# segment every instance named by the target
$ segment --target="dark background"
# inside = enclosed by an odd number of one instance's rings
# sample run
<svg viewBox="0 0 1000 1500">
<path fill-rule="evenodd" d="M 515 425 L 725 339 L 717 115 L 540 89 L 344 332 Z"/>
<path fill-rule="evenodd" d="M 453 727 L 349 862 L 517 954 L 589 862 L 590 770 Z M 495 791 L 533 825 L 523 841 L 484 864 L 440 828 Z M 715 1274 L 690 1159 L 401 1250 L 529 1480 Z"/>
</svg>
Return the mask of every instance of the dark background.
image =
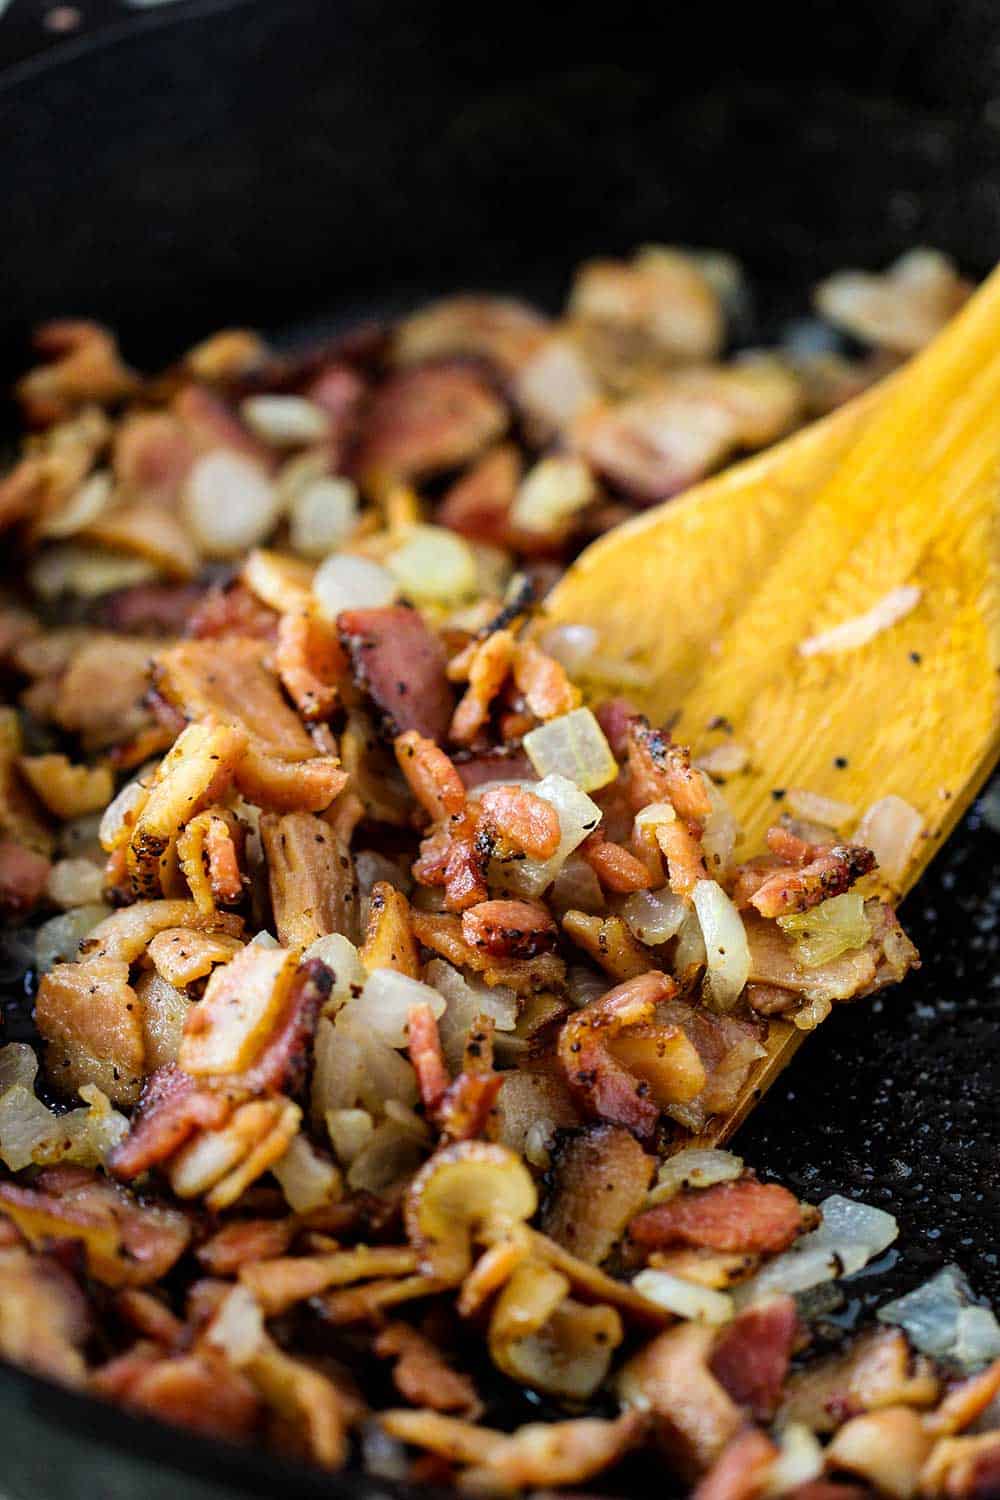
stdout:
<svg viewBox="0 0 1000 1500">
<path fill-rule="evenodd" d="M 814 0 L 809 6 L 554 6 L 387 3 L 373 0 L 189 0 L 143 12 L 111 0 L 80 0 L 80 26 L 54 40 L 38 0 L 15 0 L 0 18 L 0 381 L 24 363 L 28 328 L 44 315 L 90 312 L 116 325 L 135 362 L 162 360 L 220 323 L 252 321 L 283 338 L 458 286 L 506 287 L 558 305 L 573 265 L 588 253 L 622 251 L 649 240 L 725 246 L 743 257 L 758 292 L 756 333 L 765 334 L 807 305 L 810 283 L 836 265 L 878 266 L 916 242 L 950 251 L 970 273 L 985 273 L 1000 252 L 1000 7 L 987 3 Z M 878 1002 L 837 1009 L 739 1136 L 739 1150 L 813 1200 L 837 1190 L 891 1209 L 901 1221 L 899 1245 L 850 1287 L 845 1321 L 955 1260 L 1000 1308 L 997 1045 L 1000 1016 L 1000 834 L 974 811 L 905 908 L 903 918 L 925 956 L 923 970 Z M 22 1406 L 0 1450 L 0 1487 L 41 1500 L 166 1494 L 173 1462 L 274 1494 L 278 1467 L 265 1459 L 241 1460 L 57 1395 L 15 1373 L 0 1373 L 6 1400 Z M 134 1451 L 139 1468 L 107 1460 L 103 1441 Z M 352 1486 L 322 1480 L 324 1493 L 349 1493 Z M 308 1483 L 289 1474 L 286 1490 L 305 1494 Z"/>
</svg>

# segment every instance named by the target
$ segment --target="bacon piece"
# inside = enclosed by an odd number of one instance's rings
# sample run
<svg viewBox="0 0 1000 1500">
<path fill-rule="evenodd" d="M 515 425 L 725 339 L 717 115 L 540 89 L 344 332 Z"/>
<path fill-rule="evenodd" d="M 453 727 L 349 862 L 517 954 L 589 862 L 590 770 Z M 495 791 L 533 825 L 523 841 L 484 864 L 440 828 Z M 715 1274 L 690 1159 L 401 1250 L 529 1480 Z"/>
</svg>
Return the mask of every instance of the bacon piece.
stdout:
<svg viewBox="0 0 1000 1500">
<path fill-rule="evenodd" d="M 458 773 L 450 758 L 431 740 L 413 730 L 396 737 L 394 748 L 397 761 L 413 794 L 434 824 L 464 812 L 466 800 L 465 789 Z"/>
<path fill-rule="evenodd" d="M 205 595 L 205 590 L 197 584 L 160 584 L 150 582 L 122 590 L 106 599 L 101 608 L 101 621 L 112 631 L 128 635 L 176 635 L 183 632 L 193 611 L 199 606 Z"/>
<path fill-rule="evenodd" d="M 692 1481 L 716 1463 L 729 1443 L 746 1424 L 742 1413 L 709 1370 L 707 1362 L 716 1336 L 716 1330 L 691 1322 L 683 1322 L 658 1335 L 628 1361 L 618 1378 L 619 1393 L 624 1403 L 653 1413 L 658 1441 L 685 1480 Z"/>
<path fill-rule="evenodd" d="M 52 710 L 45 715 L 67 731 L 80 734 L 84 750 L 97 750 L 129 738 L 149 725 L 149 714 L 143 703 L 149 684 L 150 661 L 158 644 L 138 638 L 117 637 L 101 633 L 86 641 L 72 653 L 64 674 L 57 682 Z"/>
<path fill-rule="evenodd" d="M 674 1198 L 639 1215 L 629 1227 L 629 1234 L 636 1243 L 652 1248 L 684 1244 L 731 1252 L 774 1253 L 785 1249 L 802 1232 L 802 1216 L 798 1202 L 788 1190 L 775 1184 L 762 1184 L 748 1176 L 737 1181 L 721 1183 L 705 1189 L 683 1190 Z"/>
<path fill-rule="evenodd" d="M 462 916 L 462 935 L 470 946 L 483 949 L 495 956 L 527 960 L 555 947 L 558 933 L 555 923 L 542 903 L 508 899 L 486 901 L 466 909 Z"/>
<path fill-rule="evenodd" d="M 472 790 L 488 782 L 500 780 L 534 780 L 538 777 L 524 751 L 501 747 L 480 753 L 463 756 L 460 751 L 453 762 L 466 790 Z"/>
<path fill-rule="evenodd" d="M 470 461 L 505 431 L 509 420 L 506 407 L 480 373 L 470 363 L 456 362 L 405 369 L 387 379 L 374 394 L 365 413 L 360 443 L 353 464 L 363 483 L 377 488 L 393 480 L 415 479 L 457 467 Z"/>
<path fill-rule="evenodd" d="M 520 479 L 522 465 L 519 451 L 513 444 L 502 444 L 487 453 L 448 489 L 436 515 L 437 524 L 447 527 L 473 540 L 495 546 L 519 550 L 510 518 L 510 513 Z"/>
<path fill-rule="evenodd" d="M 653 888 L 654 881 L 645 864 L 620 844 L 606 840 L 602 832 L 598 831 L 588 837 L 580 847 L 580 854 L 597 876 L 603 887 L 617 893 L 625 893 Z"/>
<path fill-rule="evenodd" d="M 63 1092 L 72 1092 L 84 1085 L 96 1083 L 114 1103 L 130 1105 L 139 1097 L 145 1054 L 141 1017 L 136 995 L 129 982 L 129 964 L 113 959 L 98 958 L 82 963 L 57 964 L 44 975 L 39 988 L 35 1013 L 36 1026 L 46 1043 L 46 1063 L 52 1082 Z"/>
<path fill-rule="evenodd" d="M 769 1471 L 779 1451 L 768 1437 L 756 1427 L 748 1427 L 731 1441 L 692 1493 L 691 1500 L 760 1500 Z"/>
<path fill-rule="evenodd" d="M 184 427 L 173 414 L 165 411 L 132 412 L 122 420 L 114 434 L 112 464 L 116 480 L 126 494 L 169 507 L 176 501 L 195 457 L 194 447 Z"/>
<path fill-rule="evenodd" d="M 445 958 L 456 967 L 469 969 L 482 974 L 487 985 L 508 985 L 519 995 L 560 988 L 565 978 L 565 962 L 554 953 L 543 953 L 530 960 L 497 959 L 484 950 L 471 947 L 462 937 L 460 918 L 451 914 L 427 912 L 414 908 L 411 914 L 411 923 L 414 934 L 420 943 Z"/>
<path fill-rule="evenodd" d="M 287 947 L 307 947 L 319 937 L 338 931 L 352 938 L 357 936 L 358 896 L 353 860 L 348 849 L 325 820 L 309 812 L 294 812 L 283 815 L 265 813 L 260 820 L 260 835 L 267 862 L 271 900 L 278 940 Z"/>
<path fill-rule="evenodd" d="M 438 743 L 445 739 L 453 708 L 453 695 L 445 674 L 446 660 L 444 648 L 417 611 L 403 606 L 343 611 L 337 620 L 341 642 L 349 657 L 356 682 L 367 693 L 380 714 L 384 733 L 391 739 L 411 729 Z"/>
<path fill-rule="evenodd" d="M 325 621 L 304 613 L 284 613 L 279 618 L 275 666 L 283 685 L 303 718 L 318 721 L 327 719 L 337 704 L 339 695 L 337 685 L 347 671 L 347 662 L 333 628 Z"/>
<path fill-rule="evenodd" d="M 201 1087 L 187 1074 L 172 1063 L 158 1069 L 146 1078 L 128 1136 L 109 1155 L 107 1163 L 109 1172 L 122 1179 L 131 1179 L 168 1159 L 184 1142 L 201 1129 L 214 1129 L 224 1124 L 231 1113 L 231 1104 L 224 1096 Z"/>
<path fill-rule="evenodd" d="M 13 840 L 3 838 L 0 842 L 0 909 L 8 917 L 20 917 L 29 912 L 43 895 L 51 867 L 50 861 L 43 855 Z"/>
<path fill-rule="evenodd" d="M 498 1072 L 473 1071 L 466 1069 L 452 1083 L 439 1105 L 438 1116 L 444 1142 L 455 1142 L 475 1139 L 483 1133 L 504 1082 L 505 1074 Z"/>
<path fill-rule="evenodd" d="M 519 641 L 514 652 L 513 673 L 515 685 L 524 698 L 531 713 L 543 721 L 566 714 L 578 707 L 581 701 L 580 691 L 572 684 L 562 664 L 529 641 Z"/>
<path fill-rule="evenodd" d="M 652 803 L 665 801 L 671 803 L 680 819 L 699 822 L 711 812 L 711 803 L 700 773 L 691 766 L 689 751 L 674 743 L 666 732 L 651 728 L 645 720 L 637 719 L 630 724 L 628 732 L 628 765 L 633 811 Z"/>
<path fill-rule="evenodd" d="M 182 424 L 196 452 L 202 454 L 225 448 L 253 460 L 269 471 L 274 468 L 275 460 L 273 450 L 246 427 L 222 397 L 204 386 L 192 383 L 181 388 L 173 398 L 172 411 Z"/>
<path fill-rule="evenodd" d="M 224 1092 L 232 1089 L 251 1095 L 282 1093 L 295 1095 L 303 1088 L 310 1059 L 310 1044 L 320 1011 L 328 998 L 333 984 L 332 972 L 319 959 L 309 959 L 297 969 L 284 1001 L 280 1015 L 273 1024 L 266 1046 L 252 1066 L 236 1075 L 224 1074 L 211 1082 Z"/>
<path fill-rule="evenodd" d="M 458 1412 L 470 1420 L 478 1418 L 483 1408 L 470 1377 L 452 1368 L 436 1344 L 408 1324 L 401 1322 L 391 1322 L 378 1334 L 373 1347 L 377 1357 L 396 1359 L 392 1378 L 401 1395 L 414 1406 L 427 1407 L 440 1412 Z"/>
<path fill-rule="evenodd" d="M 422 841 L 420 853 L 412 868 L 413 876 L 420 884 L 445 887 L 445 906 L 449 912 L 460 912 L 487 899 L 486 873 L 492 849 L 487 830 L 479 829 L 472 815 L 467 813 L 453 817 L 449 824 Z"/>
<path fill-rule="evenodd" d="M 875 868 L 876 860 L 871 850 L 857 845 L 834 845 L 823 851 L 817 858 L 795 870 L 779 870 L 765 879 L 756 892 L 749 896 L 749 902 L 761 915 L 769 918 L 806 910 L 826 900 L 846 892 L 860 878 Z"/>
<path fill-rule="evenodd" d="M 189 616 L 187 623 L 187 635 L 195 639 L 223 639 L 231 637 L 247 637 L 269 641 L 277 640 L 278 616 L 275 611 L 264 605 L 239 580 L 223 585 L 216 585 L 206 591 Z"/>
<path fill-rule="evenodd" d="M 698 882 L 709 878 L 698 824 L 677 819 L 672 822 L 662 824 L 657 827 L 657 842 L 667 860 L 670 888 L 674 894 L 685 897 L 689 896 Z"/>
<path fill-rule="evenodd" d="M 603 1262 L 623 1235 L 626 1226 L 643 1204 L 656 1163 L 626 1129 L 609 1125 L 596 1125 L 576 1134 L 563 1144 L 556 1157 L 553 1192 L 545 1206 L 542 1222 L 543 1232 L 582 1260 L 595 1266 Z"/>
<path fill-rule="evenodd" d="M 455 661 L 449 663 L 448 674 L 454 679 L 467 678 L 467 689 L 452 718 L 449 733 L 451 739 L 457 744 L 471 744 L 488 721 L 493 701 L 503 686 L 511 669 L 516 649 L 515 638 L 510 630 L 503 628 L 492 631 L 482 642 L 475 643 Z"/>
<path fill-rule="evenodd" d="M 294 1236 L 295 1226 L 291 1220 L 246 1219 L 228 1223 L 197 1249 L 197 1258 L 213 1276 L 225 1277 L 234 1275 L 243 1265 L 284 1256 Z"/>
<path fill-rule="evenodd" d="M 421 1099 L 426 1111 L 434 1115 L 452 1082 L 444 1060 L 437 1023 L 429 1004 L 423 1003 L 411 1007 L 408 1014 L 407 1043 L 410 1060 L 416 1073 Z"/>
<path fill-rule="evenodd" d="M 781 1296 L 760 1307 L 750 1307 L 724 1328 L 708 1362 L 711 1371 L 738 1405 L 745 1407 L 755 1421 L 769 1423 L 777 1411 L 794 1344 L 800 1329 L 793 1297 Z"/>
<path fill-rule="evenodd" d="M 607 1042 L 653 1021 L 657 1004 L 675 994 L 675 983 L 663 973 L 652 971 L 620 984 L 570 1017 L 562 1026 L 557 1045 L 558 1057 L 571 1091 L 591 1115 L 628 1128 L 642 1138 L 653 1134 L 661 1109 L 650 1097 L 649 1083 L 641 1082 L 607 1050 Z"/>
<path fill-rule="evenodd" d="M 320 370 L 305 389 L 306 398 L 325 411 L 329 419 L 330 431 L 327 441 L 332 453 L 342 448 L 354 433 L 367 387 L 364 378 L 348 364 L 330 363 Z"/>
<path fill-rule="evenodd" d="M 261 752 L 290 761 L 305 761 L 315 756 L 315 748 L 303 724 L 282 696 L 278 681 L 268 664 L 268 652 L 265 642 L 243 638 L 217 640 L 187 640 L 160 652 L 156 660 L 155 685 L 161 694 L 190 720 L 211 716 L 223 724 L 242 727 Z"/>
<path fill-rule="evenodd" d="M 486 790 L 479 801 L 483 816 L 502 838 L 506 845 L 535 859 L 547 859 L 556 852 L 562 836 L 557 810 L 549 803 L 529 790 L 512 786 L 500 786 Z"/>
<path fill-rule="evenodd" d="M 0 1326 L 0 1354 L 6 1360 L 70 1385 L 80 1385 L 85 1377 L 85 1363 L 80 1350 L 91 1330 L 87 1301 L 73 1276 L 54 1256 L 26 1251 L 14 1226 L 7 1220 L 1 1221 L 14 1240 L 0 1248 L 0 1304 L 4 1308 Z"/>
<path fill-rule="evenodd" d="M 126 1406 L 154 1415 L 167 1422 L 211 1435 L 233 1438 L 249 1436 L 258 1424 L 260 1405 L 253 1387 L 245 1377 L 221 1358 L 200 1352 L 134 1362 L 127 1372 L 108 1371 L 102 1382 L 102 1371 L 95 1372 L 94 1385 L 97 1392 L 112 1394 Z"/>
<path fill-rule="evenodd" d="M 174 1349 L 181 1345 L 187 1335 L 184 1325 L 156 1295 L 138 1288 L 128 1288 L 118 1293 L 115 1299 L 115 1308 L 119 1315 L 138 1333 L 167 1349 Z"/>
</svg>

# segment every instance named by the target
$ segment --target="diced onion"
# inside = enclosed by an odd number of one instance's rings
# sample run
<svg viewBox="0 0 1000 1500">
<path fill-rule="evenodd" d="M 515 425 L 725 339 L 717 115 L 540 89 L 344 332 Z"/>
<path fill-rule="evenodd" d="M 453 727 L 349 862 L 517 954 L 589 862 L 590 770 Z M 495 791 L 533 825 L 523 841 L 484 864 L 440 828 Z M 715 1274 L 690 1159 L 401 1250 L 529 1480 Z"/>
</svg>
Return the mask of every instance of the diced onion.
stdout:
<svg viewBox="0 0 1000 1500">
<path fill-rule="evenodd" d="M 317 959 L 330 969 L 334 977 L 330 1000 L 345 1002 L 364 988 L 367 975 L 356 948 L 344 934 L 334 933 L 315 940 L 303 953 L 303 961 Z"/>
<path fill-rule="evenodd" d="M 59 511 L 39 523 L 38 534 L 48 538 L 65 538 L 75 534 L 96 522 L 111 503 L 114 489 L 113 478 L 108 470 L 100 470 L 90 476 L 69 498 Z"/>
<path fill-rule="evenodd" d="M 599 643 L 599 633 L 591 626 L 579 624 L 568 624 L 553 627 L 543 634 L 539 644 L 544 651 L 558 661 L 571 676 L 583 672 L 596 651 Z"/>
<path fill-rule="evenodd" d="M 733 741 L 725 741 L 713 747 L 697 758 L 695 765 L 710 776 L 724 776 L 737 774 L 745 768 L 749 762 L 749 754 L 745 747 Z"/>
<path fill-rule="evenodd" d="M 265 1337 L 264 1319 L 261 1308 L 247 1287 L 237 1284 L 229 1289 L 221 1302 L 204 1335 L 209 1344 L 222 1351 L 230 1364 L 238 1369 L 248 1363 L 260 1349 Z"/>
<path fill-rule="evenodd" d="M 704 965 L 707 960 L 707 952 L 697 912 L 690 908 L 678 932 L 673 967 L 677 976 L 683 976 L 690 970 Z"/>
<path fill-rule="evenodd" d="M 105 918 L 110 915 L 110 907 L 101 903 L 88 903 L 44 922 L 35 932 L 35 967 L 40 974 L 46 973 L 58 963 L 77 960 L 80 942 Z"/>
<path fill-rule="evenodd" d="M 305 1136 L 297 1134 L 290 1143 L 286 1152 L 270 1169 L 281 1187 L 288 1204 L 294 1213 L 307 1213 L 337 1199 L 341 1191 L 341 1175 L 333 1164 L 320 1155 Z"/>
<path fill-rule="evenodd" d="M 46 895 L 55 905 L 67 910 L 101 902 L 103 888 L 103 876 L 101 868 L 88 859 L 62 859 L 52 866 L 46 885 Z"/>
<path fill-rule="evenodd" d="M 876 1315 L 879 1321 L 902 1327 L 913 1345 L 923 1353 L 960 1363 L 967 1371 L 1000 1358 L 1000 1325 L 991 1310 L 973 1304 L 971 1289 L 965 1276 L 957 1266 L 950 1265 L 911 1292 L 879 1309 Z"/>
<path fill-rule="evenodd" d="M 522 861 L 494 862 L 490 875 L 499 886 L 525 896 L 539 896 L 552 883 L 570 855 L 598 826 L 601 818 L 601 809 L 572 781 L 559 773 L 551 773 L 532 787 L 534 793 L 554 806 L 559 816 L 561 834 L 560 843 L 555 853 L 548 860 L 526 859 Z"/>
<path fill-rule="evenodd" d="M 387 568 L 367 558 L 346 554 L 335 553 L 320 564 L 313 581 L 313 590 L 319 612 L 328 620 L 335 621 L 340 612 L 351 609 L 380 607 L 394 603 L 399 591 L 396 578 Z"/>
<path fill-rule="evenodd" d="M 710 1325 L 719 1325 L 730 1321 L 734 1314 L 734 1302 L 729 1294 L 708 1288 L 662 1270 L 648 1269 L 642 1271 L 632 1279 L 632 1288 L 645 1298 L 685 1319 Z"/>
<path fill-rule="evenodd" d="M 659 1169 L 657 1182 L 648 1196 L 647 1203 L 653 1205 L 667 1201 L 685 1187 L 704 1188 L 738 1178 L 743 1170 L 743 1159 L 733 1153 L 719 1149 L 691 1147 L 679 1151 L 665 1161 Z"/>
<path fill-rule="evenodd" d="M 350 479 L 337 477 L 321 477 L 314 480 L 294 495 L 289 506 L 289 538 L 293 550 L 301 556 L 321 560 L 349 539 L 355 531 L 359 516 L 359 499 L 357 487 Z"/>
<path fill-rule="evenodd" d="M 606 907 L 606 898 L 594 870 L 580 854 L 575 853 L 570 855 L 557 877 L 546 899 L 554 914 L 560 918 L 570 909 L 592 914 L 603 913 Z"/>
<path fill-rule="evenodd" d="M 350 1165 L 367 1145 L 374 1132 L 374 1122 L 370 1112 L 359 1108 L 330 1109 L 326 1115 L 326 1124 L 331 1143 L 339 1161 L 345 1165 Z"/>
<path fill-rule="evenodd" d="M 729 1010 L 742 992 L 750 974 L 750 952 L 745 929 L 735 905 L 716 881 L 698 881 L 692 893 L 692 900 L 699 922 L 706 951 L 707 985 L 712 1005 L 719 1010 Z"/>
<path fill-rule="evenodd" d="M 763 1492 L 765 1496 L 784 1496 L 821 1475 L 824 1467 L 823 1449 L 813 1431 L 803 1423 L 788 1423 L 778 1436 L 779 1452 L 768 1471 Z"/>
<path fill-rule="evenodd" d="M 794 941 L 794 955 L 797 962 L 806 967 L 817 967 L 832 961 L 843 953 L 865 946 L 871 936 L 871 924 L 865 912 L 863 897 L 858 892 L 851 891 L 829 899 L 804 912 L 790 914 L 777 919 L 779 925 Z"/>
<path fill-rule="evenodd" d="M 665 887 L 654 891 L 637 891 L 628 896 L 621 907 L 621 914 L 631 932 L 639 941 L 649 945 L 664 943 L 677 934 L 690 909 L 684 900 Z"/>
<path fill-rule="evenodd" d="M 616 780 L 619 768 L 605 736 L 591 710 L 583 707 L 552 719 L 526 734 L 523 739 L 523 747 L 540 778 L 554 772 L 565 776 L 586 792 L 596 790 Z"/>
<path fill-rule="evenodd" d="M 648 804 L 637 812 L 634 819 L 634 830 L 636 836 L 656 846 L 656 833 L 660 825 L 676 821 L 676 812 L 670 802 L 657 802 Z"/>
<path fill-rule="evenodd" d="M 208 557 L 226 559 L 238 557 L 265 539 L 278 523 L 281 502 L 275 487 L 260 465 L 244 455 L 227 450 L 215 450 L 204 455 L 196 461 L 186 480 L 182 498 L 184 517 L 198 547 Z"/>
<path fill-rule="evenodd" d="M 798 817 L 815 822 L 838 831 L 855 821 L 858 811 L 853 804 L 816 793 L 806 789 L 790 788 L 786 791 L 785 802 L 790 811 Z"/>
<path fill-rule="evenodd" d="M 714 784 L 706 774 L 702 772 L 702 779 L 712 808 L 705 822 L 702 835 L 702 845 L 708 870 L 715 876 L 722 876 L 730 866 L 739 831 L 737 822 L 721 789 Z"/>
<path fill-rule="evenodd" d="M 275 936 L 266 930 L 261 930 L 252 937 L 250 941 L 250 946 L 256 946 L 267 949 L 274 949 L 281 946 Z M 316 956 L 311 953 L 310 956 Z"/>
<path fill-rule="evenodd" d="M 570 966 L 568 971 L 566 985 L 568 997 L 575 1007 L 581 1008 L 606 993 L 610 987 L 607 976 L 582 964 Z"/>
<path fill-rule="evenodd" d="M 294 447 L 321 442 L 329 435 L 330 425 L 329 416 L 323 408 L 303 397 L 292 395 L 266 394 L 248 397 L 241 403 L 240 413 L 249 428 L 264 441 L 274 445 Z"/>
<path fill-rule="evenodd" d="M 412 1132 L 391 1119 L 385 1119 L 376 1128 L 370 1140 L 348 1169 L 347 1178 L 349 1187 L 354 1190 L 378 1193 L 388 1190 L 412 1175 L 426 1154 L 426 1147 Z"/>
<path fill-rule="evenodd" d="M 898 1235 L 898 1224 L 894 1217 L 882 1210 L 833 1194 L 820 1204 L 824 1220 L 818 1229 L 800 1237 L 790 1249 L 770 1262 L 754 1277 L 737 1289 L 736 1298 L 739 1304 L 756 1303 L 780 1292 L 795 1294 L 860 1270 L 872 1259 L 888 1248 Z"/>
<path fill-rule="evenodd" d="M 73 542 L 60 542 L 43 550 L 27 569 L 30 587 L 43 599 L 55 599 L 64 593 L 89 598 L 149 581 L 159 576 L 155 565 L 142 557 L 129 555 L 99 546 Z"/>
<path fill-rule="evenodd" d="M 419 1094 L 414 1069 L 407 1059 L 375 1033 L 358 1010 L 349 1006 L 339 1014 L 335 1030 L 337 1041 L 354 1041 L 360 1049 L 361 1072 L 356 1099 L 348 1102 L 358 1102 L 376 1116 L 384 1112 L 386 1101 L 394 1099 L 409 1105 L 416 1104 Z"/>
<path fill-rule="evenodd" d="M 901 586 L 888 592 L 867 611 L 823 632 L 818 633 L 799 643 L 799 653 L 804 656 L 835 653 L 856 649 L 866 644 L 909 614 L 919 602 L 922 590 L 915 586 Z"/>
<path fill-rule="evenodd" d="M 902 878 L 923 831 L 923 820 L 918 812 L 901 797 L 891 794 L 877 800 L 868 807 L 855 830 L 854 841 L 871 849 L 876 857 L 881 875 L 892 884 L 898 884 Z"/>
<path fill-rule="evenodd" d="M 426 967 L 427 982 L 444 998 L 445 1006 L 439 1020 L 439 1034 L 445 1059 L 452 1072 L 460 1071 L 465 1047 L 470 1030 L 480 1015 L 491 1018 L 498 1032 L 512 1032 L 516 1026 L 518 1013 L 517 999 L 514 991 L 504 986 L 489 987 L 480 981 L 468 978 L 442 959 L 433 959 Z"/>
<path fill-rule="evenodd" d="M 478 568 L 475 555 L 466 540 L 447 528 L 425 525 L 415 525 L 409 529 L 401 546 L 388 555 L 387 562 L 403 593 L 418 604 L 458 605 L 476 593 L 478 581 Z"/>
<path fill-rule="evenodd" d="M 104 810 L 99 827 L 99 839 L 104 850 L 109 852 L 124 841 L 126 832 L 132 825 L 138 812 L 148 797 L 148 788 L 142 784 L 141 778 L 137 777 L 126 784 Z"/>
<path fill-rule="evenodd" d="M 360 997 L 349 1002 L 348 1009 L 351 1018 L 370 1028 L 373 1034 L 390 1047 L 403 1049 L 407 1042 L 407 1023 L 410 1009 L 419 1004 L 429 1004 L 436 1020 L 444 1013 L 446 1002 L 443 996 L 431 987 L 389 968 L 379 968 L 370 973 Z"/>
<path fill-rule="evenodd" d="M 560 536 L 576 514 L 593 500 L 597 492 L 593 477 L 586 463 L 577 456 L 566 454 L 544 458 L 532 468 L 520 485 L 511 508 L 511 521 L 515 527 L 547 536 Z"/>
</svg>

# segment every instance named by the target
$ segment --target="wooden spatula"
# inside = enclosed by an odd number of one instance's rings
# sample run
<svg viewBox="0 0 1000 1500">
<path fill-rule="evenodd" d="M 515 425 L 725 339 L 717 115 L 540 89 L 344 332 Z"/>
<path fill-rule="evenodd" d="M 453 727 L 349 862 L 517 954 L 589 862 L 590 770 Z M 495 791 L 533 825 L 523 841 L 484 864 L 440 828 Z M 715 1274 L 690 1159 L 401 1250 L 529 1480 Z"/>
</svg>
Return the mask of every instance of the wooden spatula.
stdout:
<svg viewBox="0 0 1000 1500">
<path fill-rule="evenodd" d="M 722 715 L 750 757 L 750 768 L 727 781 L 725 793 L 745 833 L 744 849 L 755 852 L 779 811 L 782 790 L 801 787 L 863 807 L 892 792 L 919 810 L 926 830 L 891 898 L 909 890 L 969 805 L 1000 753 L 1000 269 L 932 345 L 893 377 L 824 421 L 606 535 L 583 553 L 547 601 L 547 622 L 591 624 L 600 634 L 600 655 L 648 669 L 648 687 L 621 687 L 656 721 L 670 720 L 676 737 L 701 752 L 721 739 L 710 727 Z M 916 607 L 865 645 L 839 653 L 803 654 L 800 644 L 869 610 L 903 585 L 920 589 Z M 713 1124 L 711 1140 L 726 1140 L 793 1055 L 806 1032 L 772 1019 L 767 1052 L 733 1111 Z"/>
</svg>

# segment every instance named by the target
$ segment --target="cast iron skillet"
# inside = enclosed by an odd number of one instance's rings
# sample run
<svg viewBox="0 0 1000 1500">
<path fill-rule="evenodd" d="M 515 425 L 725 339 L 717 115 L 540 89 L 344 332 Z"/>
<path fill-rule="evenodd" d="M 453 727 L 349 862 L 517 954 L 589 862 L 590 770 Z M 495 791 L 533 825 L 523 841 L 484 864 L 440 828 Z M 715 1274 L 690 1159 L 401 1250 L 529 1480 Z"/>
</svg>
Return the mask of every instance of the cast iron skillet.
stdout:
<svg viewBox="0 0 1000 1500">
<path fill-rule="evenodd" d="M 219 324 L 255 322 L 286 338 L 461 286 L 511 288 L 557 306 L 570 268 L 585 255 L 657 240 L 726 246 L 742 256 L 760 293 L 755 334 L 770 334 L 805 303 L 810 282 L 836 265 L 879 265 L 915 242 L 939 246 L 980 274 L 1000 255 L 1000 14 L 991 0 L 942 7 L 937 0 L 827 0 L 772 9 L 616 5 L 592 16 L 579 8 L 406 4 L 375 0 L 204 0 L 114 16 L 116 0 L 103 0 L 104 32 L 78 36 L 0 76 L 0 377 L 24 363 L 29 326 L 57 312 L 99 315 L 121 330 L 129 358 L 155 363 Z M 903 914 L 924 955 L 924 969 L 883 1000 L 837 1010 L 739 1137 L 746 1158 L 814 1200 L 836 1190 L 891 1208 L 903 1227 L 898 1247 L 851 1285 L 842 1323 L 956 1260 L 982 1295 L 999 1300 L 996 1065 L 1000 1001 L 1000 839 L 979 806 L 970 815 Z M 358 1476 L 331 1477 L 143 1422 L 9 1369 L 0 1369 L 0 1488 L 14 1500 L 107 1500 L 389 1494 L 394 1487 Z M 22 27 L 41 5 L 13 0 Z"/>
</svg>

